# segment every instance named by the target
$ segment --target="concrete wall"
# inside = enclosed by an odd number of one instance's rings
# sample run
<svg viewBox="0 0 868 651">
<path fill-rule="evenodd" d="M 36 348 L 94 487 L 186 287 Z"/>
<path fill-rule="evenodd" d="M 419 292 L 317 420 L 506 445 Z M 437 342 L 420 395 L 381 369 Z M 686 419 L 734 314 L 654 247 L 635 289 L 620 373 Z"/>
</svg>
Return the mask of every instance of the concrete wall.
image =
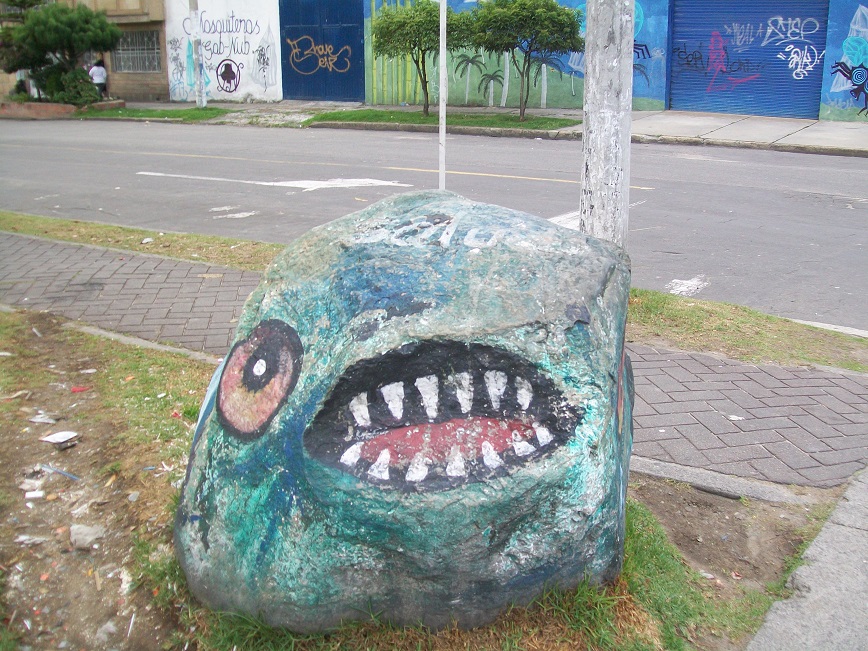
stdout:
<svg viewBox="0 0 868 651">
<path fill-rule="evenodd" d="M 281 31 L 276 0 L 255 0 L 241 4 L 226 0 L 199 0 L 199 29 L 201 33 L 206 95 L 211 100 L 282 100 L 280 49 L 278 42 Z M 166 0 L 166 35 L 168 67 L 167 72 L 170 94 L 172 101 L 191 101 L 195 100 L 193 63 L 191 37 L 194 30 L 186 0 Z"/>
</svg>

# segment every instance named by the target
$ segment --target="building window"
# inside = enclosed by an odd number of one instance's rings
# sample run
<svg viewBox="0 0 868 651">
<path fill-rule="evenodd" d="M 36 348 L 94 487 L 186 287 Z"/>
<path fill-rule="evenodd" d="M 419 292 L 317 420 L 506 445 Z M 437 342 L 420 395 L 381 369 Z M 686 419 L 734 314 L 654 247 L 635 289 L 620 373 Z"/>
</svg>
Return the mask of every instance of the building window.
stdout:
<svg viewBox="0 0 868 651">
<path fill-rule="evenodd" d="M 112 68 L 114 72 L 161 72 L 161 59 L 159 31 L 155 30 L 148 31 L 130 31 L 124 32 L 123 37 L 117 47 L 112 53 Z"/>
</svg>

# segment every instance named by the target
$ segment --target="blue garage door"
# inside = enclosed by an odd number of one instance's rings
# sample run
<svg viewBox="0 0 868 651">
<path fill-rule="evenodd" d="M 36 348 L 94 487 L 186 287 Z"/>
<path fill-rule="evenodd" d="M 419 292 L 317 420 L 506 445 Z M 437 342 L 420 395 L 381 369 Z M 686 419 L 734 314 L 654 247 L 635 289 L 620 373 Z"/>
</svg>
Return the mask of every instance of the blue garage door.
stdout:
<svg viewBox="0 0 868 651">
<path fill-rule="evenodd" d="M 363 9 L 360 0 L 280 0 L 283 89 L 284 99 L 353 101 L 364 101 L 364 84 Z"/>
<path fill-rule="evenodd" d="M 673 45 L 670 80 L 670 108 L 676 110 L 705 111 L 787 117 L 814 118 L 818 116 L 823 71 L 829 0 L 675 0 L 673 7 Z"/>
</svg>

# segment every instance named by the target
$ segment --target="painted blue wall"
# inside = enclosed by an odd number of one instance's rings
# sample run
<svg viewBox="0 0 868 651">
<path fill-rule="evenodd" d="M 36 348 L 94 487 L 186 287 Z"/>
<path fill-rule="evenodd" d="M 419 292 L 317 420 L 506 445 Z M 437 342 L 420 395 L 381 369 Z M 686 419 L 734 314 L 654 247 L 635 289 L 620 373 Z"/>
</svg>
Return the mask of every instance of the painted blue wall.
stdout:
<svg viewBox="0 0 868 651">
<path fill-rule="evenodd" d="M 868 90 L 865 85 L 868 74 L 868 3 L 851 0 L 832 0 L 830 6 L 828 35 L 826 47 L 825 70 L 821 99 L 820 118 L 834 120 L 868 120 Z"/>
<path fill-rule="evenodd" d="M 823 78 L 820 93 L 819 119 L 840 120 L 868 120 L 868 88 L 861 77 L 868 74 L 868 0 L 830 0 L 827 33 L 817 34 L 812 44 L 818 52 L 819 64 L 815 66 Z M 671 38 L 671 13 L 673 0 L 636 0 L 633 92 L 635 109 L 661 110 L 669 107 L 669 91 L 673 56 Z M 365 40 L 368 72 L 366 99 L 369 103 L 419 103 L 413 68 L 393 62 L 373 63 L 368 39 Z M 468 69 L 462 77 L 458 63 L 450 56 L 450 104 L 503 105 L 516 106 L 517 84 L 513 78 L 508 92 L 502 92 L 502 82 L 490 91 L 480 90 L 482 75 L 496 68 L 496 62 L 485 61 L 485 70 Z M 547 107 L 581 107 L 584 69 L 583 53 L 575 53 L 561 58 L 556 66 L 549 66 Z M 367 25 L 384 0 L 365 0 L 363 4 Z M 450 7 L 459 12 L 474 9 L 477 1 L 447 0 Z M 559 0 L 565 7 L 584 9 L 587 0 Z M 533 86 L 529 107 L 540 106 L 540 89 Z M 716 0 L 721 7 L 738 4 L 729 0 Z M 432 102 L 436 99 L 436 79 L 432 79 Z M 788 6 L 792 3 L 781 2 L 781 13 Z M 700 5 L 709 0 L 692 0 Z"/>
</svg>

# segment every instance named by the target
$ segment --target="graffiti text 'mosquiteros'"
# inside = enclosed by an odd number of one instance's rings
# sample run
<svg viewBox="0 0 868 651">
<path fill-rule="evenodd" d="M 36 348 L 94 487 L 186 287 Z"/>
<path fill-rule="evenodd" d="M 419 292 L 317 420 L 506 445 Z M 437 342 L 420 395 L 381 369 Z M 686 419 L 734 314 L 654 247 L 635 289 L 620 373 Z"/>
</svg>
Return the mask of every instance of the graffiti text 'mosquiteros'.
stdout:
<svg viewBox="0 0 868 651">
<path fill-rule="evenodd" d="M 258 20 L 241 18 L 232 12 L 224 18 L 212 20 L 207 17 L 203 10 L 199 15 L 199 27 L 201 34 L 213 37 L 209 39 L 203 39 L 202 48 L 205 53 L 205 58 L 210 61 L 213 56 L 249 55 L 253 48 L 246 36 L 257 35 L 262 31 Z M 192 34 L 190 17 L 183 20 L 183 29 L 188 36 Z"/>
</svg>

